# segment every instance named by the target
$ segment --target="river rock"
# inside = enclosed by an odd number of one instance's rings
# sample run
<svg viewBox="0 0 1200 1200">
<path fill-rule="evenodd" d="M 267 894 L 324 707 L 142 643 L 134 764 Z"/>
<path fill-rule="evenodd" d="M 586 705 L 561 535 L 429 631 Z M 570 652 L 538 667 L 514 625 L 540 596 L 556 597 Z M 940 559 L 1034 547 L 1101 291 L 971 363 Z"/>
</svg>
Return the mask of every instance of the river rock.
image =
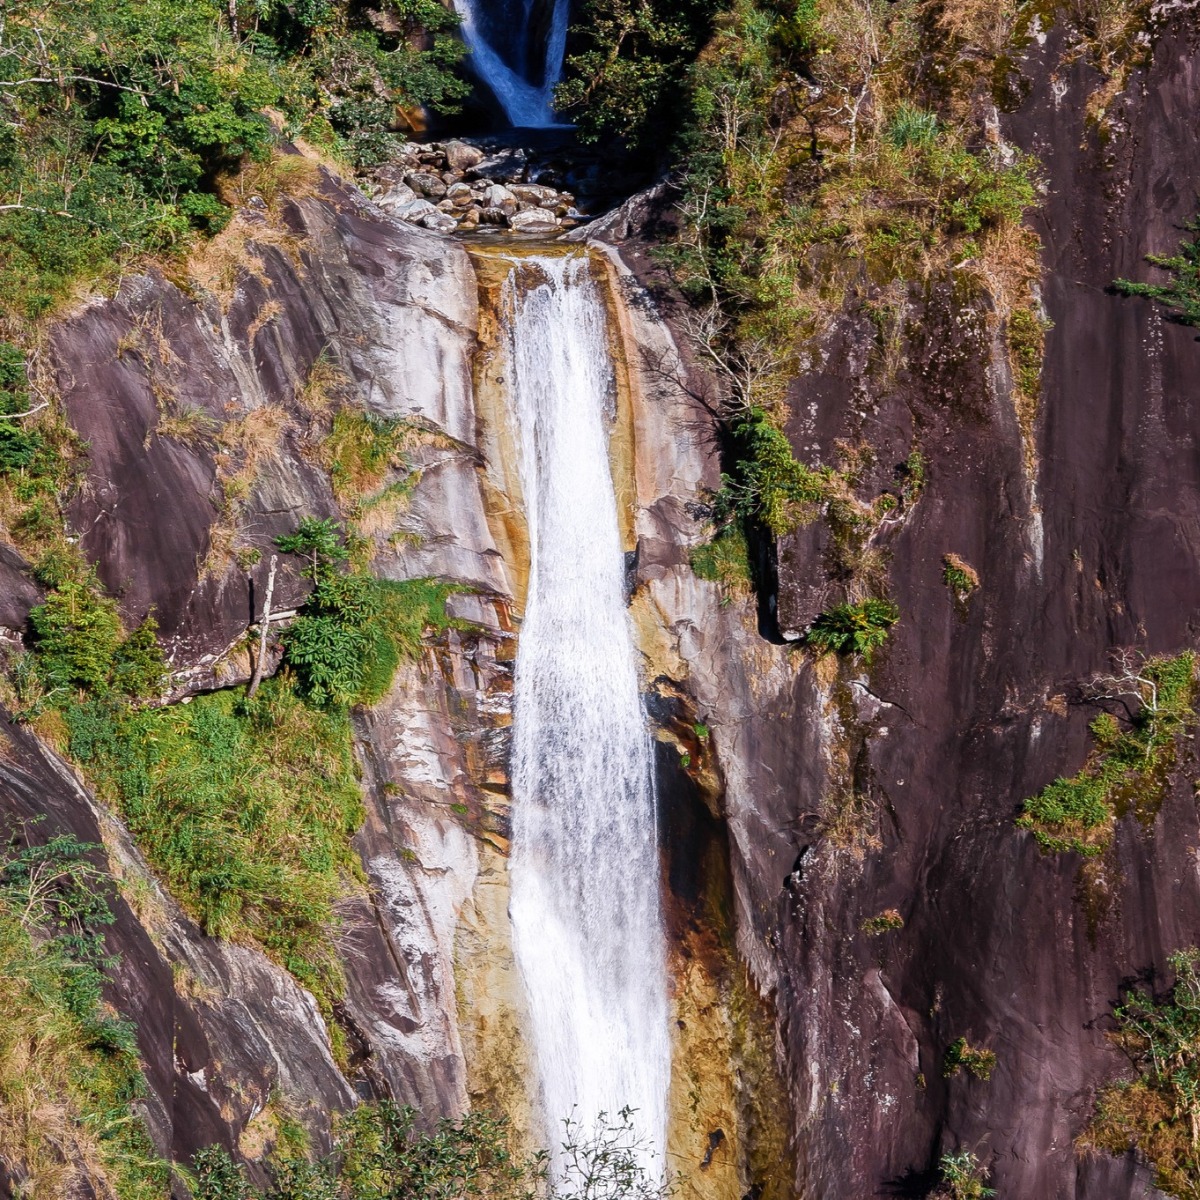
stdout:
<svg viewBox="0 0 1200 1200">
<path fill-rule="evenodd" d="M 377 197 L 376 202 L 379 206 L 387 211 L 393 211 L 397 208 L 411 203 L 418 198 L 413 189 L 404 183 L 398 183 Z"/>
<path fill-rule="evenodd" d="M 431 211 L 425 213 L 417 223 L 428 229 L 441 233 L 447 233 L 454 232 L 458 224 L 457 219 L 448 213 L 441 211 L 435 207 L 431 206 Z"/>
<path fill-rule="evenodd" d="M 467 143 L 454 139 L 444 144 L 443 150 L 448 166 L 454 171 L 463 172 L 479 164 L 484 158 L 483 152 L 478 148 Z"/>
<path fill-rule="evenodd" d="M 507 182 L 518 181 L 523 178 L 528 162 L 527 154 L 522 148 L 508 148 L 481 160 L 466 172 L 467 176 L 487 177 Z"/>
<path fill-rule="evenodd" d="M 535 205 L 539 205 L 546 201 L 557 201 L 558 195 L 553 188 L 541 186 L 534 184 L 513 184 L 510 189 L 517 199 Z"/>
<path fill-rule="evenodd" d="M 514 231 L 523 232 L 546 232 L 557 228 L 558 222 L 554 214 L 540 207 L 530 207 L 509 216 L 509 225 Z"/>
<path fill-rule="evenodd" d="M 417 171 L 406 174 L 404 182 L 417 193 L 428 198 L 441 199 L 446 193 L 446 185 L 439 176 L 430 171 Z"/>
<path fill-rule="evenodd" d="M 486 190 L 484 197 L 485 202 L 488 207 L 501 209 L 506 215 L 511 215 L 518 210 L 518 200 L 511 190 L 499 184 L 494 184 Z"/>
<path fill-rule="evenodd" d="M 502 226 L 508 224 L 508 216 L 502 208 L 490 205 L 486 205 L 482 210 L 480 219 L 482 223 Z"/>
</svg>

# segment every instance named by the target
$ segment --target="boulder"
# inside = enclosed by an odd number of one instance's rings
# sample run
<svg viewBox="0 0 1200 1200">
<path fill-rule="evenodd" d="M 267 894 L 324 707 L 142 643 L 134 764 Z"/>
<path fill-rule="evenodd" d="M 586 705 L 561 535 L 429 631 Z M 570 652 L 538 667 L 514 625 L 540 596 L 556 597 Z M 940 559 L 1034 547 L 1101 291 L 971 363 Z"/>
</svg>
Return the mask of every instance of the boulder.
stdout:
<svg viewBox="0 0 1200 1200">
<path fill-rule="evenodd" d="M 511 190 L 499 184 L 494 184 L 484 192 L 484 203 L 488 207 L 501 209 L 506 215 L 511 215 L 518 210 L 518 200 Z"/>
<path fill-rule="evenodd" d="M 483 159 L 465 173 L 470 177 L 486 177 L 507 182 L 518 181 L 523 178 L 527 165 L 527 155 L 523 149 L 512 148 L 502 150 L 491 156 Z"/>
<path fill-rule="evenodd" d="M 534 184 L 513 184 L 510 189 L 517 199 L 533 205 L 540 205 L 547 201 L 557 202 L 558 194 L 553 188 L 541 186 Z"/>
<path fill-rule="evenodd" d="M 556 229 L 558 225 L 558 221 L 554 214 L 540 207 L 530 207 L 514 214 L 509 217 L 509 225 L 514 231 L 535 233 L 536 232 L 546 232 Z"/>
<path fill-rule="evenodd" d="M 455 217 L 439 210 L 431 205 L 430 210 L 421 217 L 418 223 L 428 229 L 441 233 L 450 233 L 456 230 L 458 223 Z"/>
<path fill-rule="evenodd" d="M 411 203 L 418 198 L 413 189 L 404 183 L 399 183 L 384 192 L 376 198 L 376 203 L 386 211 L 393 211 L 397 208 Z"/>
<path fill-rule="evenodd" d="M 440 199 L 446 192 L 446 184 L 435 174 L 431 171 L 414 171 L 405 175 L 404 182 L 417 193 L 428 198 Z"/>
<path fill-rule="evenodd" d="M 478 148 L 467 143 L 455 139 L 445 143 L 443 150 L 448 166 L 455 171 L 462 172 L 478 165 L 484 158 L 483 152 Z"/>
</svg>

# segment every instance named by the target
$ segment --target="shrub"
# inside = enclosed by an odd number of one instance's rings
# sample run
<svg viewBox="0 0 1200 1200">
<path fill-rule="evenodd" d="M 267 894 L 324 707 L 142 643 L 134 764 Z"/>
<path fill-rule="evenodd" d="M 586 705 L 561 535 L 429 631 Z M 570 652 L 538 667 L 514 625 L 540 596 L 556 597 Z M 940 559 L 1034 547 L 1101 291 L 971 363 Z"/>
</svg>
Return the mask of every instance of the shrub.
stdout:
<svg viewBox="0 0 1200 1200">
<path fill-rule="evenodd" d="M 1193 718 L 1195 655 L 1189 651 L 1176 657 L 1145 660 L 1124 686 L 1135 690 L 1128 696 L 1141 706 L 1125 731 L 1109 713 L 1101 713 L 1091 724 L 1094 745 L 1083 768 L 1071 778 L 1058 778 L 1026 802 L 1017 826 L 1032 831 L 1040 846 L 1048 852 L 1074 851 L 1089 857 L 1101 854 L 1110 841 L 1117 803 L 1134 797 L 1132 806 L 1149 816 L 1164 789 L 1167 771 L 1174 760 L 1176 738 Z"/>
<path fill-rule="evenodd" d="M 981 1081 L 988 1081 L 997 1061 L 995 1052 L 987 1049 L 973 1047 L 961 1036 L 953 1042 L 947 1050 L 943 1062 L 943 1075 L 948 1078 L 954 1075 L 960 1068 L 964 1068 Z"/>
<path fill-rule="evenodd" d="M 891 628 L 899 620 L 899 608 L 885 599 L 871 598 L 855 604 L 843 603 L 821 614 L 815 619 L 806 636 L 807 643 L 822 652 L 853 653 L 860 654 L 869 661 L 875 650 L 884 643 Z"/>
<path fill-rule="evenodd" d="M 939 123 L 935 114 L 905 102 L 899 105 L 886 125 L 885 136 L 890 144 L 900 150 L 910 146 L 926 146 L 935 140 L 939 131 Z"/>
<path fill-rule="evenodd" d="M 1177 979 L 1171 992 L 1159 999 L 1140 989 L 1130 990 L 1114 1011 L 1116 1029 L 1109 1037 L 1129 1058 L 1136 1077 L 1107 1086 L 1098 1097 L 1094 1118 L 1081 1139 L 1082 1146 L 1121 1155 L 1135 1149 L 1155 1167 L 1154 1185 L 1169 1196 L 1194 1200 L 1200 1175 L 1200 1149 L 1195 1132 L 1200 1125 L 1200 950 L 1192 947 L 1174 953 L 1168 961 Z"/>
<path fill-rule="evenodd" d="M 240 688 L 196 697 L 186 706 L 137 711 L 110 696 L 76 703 L 65 711 L 70 750 L 104 797 L 121 812 L 140 847 L 182 906 L 210 935 L 257 944 L 327 1004 L 340 992 L 341 976 L 330 938 L 335 923 L 334 904 L 360 870 L 349 841 L 364 817 L 346 714 L 316 711 L 303 704 L 287 677 L 268 680 L 251 702 Z"/>
<path fill-rule="evenodd" d="M 1146 261 L 1163 271 L 1169 272 L 1173 278 L 1167 284 L 1151 284 L 1119 279 L 1113 285 L 1123 295 L 1147 297 L 1166 306 L 1174 319 L 1182 323 L 1200 326 L 1200 217 L 1185 223 L 1184 229 L 1197 235 L 1192 240 L 1181 242 L 1177 254 L 1170 256 L 1149 255 Z"/>
</svg>

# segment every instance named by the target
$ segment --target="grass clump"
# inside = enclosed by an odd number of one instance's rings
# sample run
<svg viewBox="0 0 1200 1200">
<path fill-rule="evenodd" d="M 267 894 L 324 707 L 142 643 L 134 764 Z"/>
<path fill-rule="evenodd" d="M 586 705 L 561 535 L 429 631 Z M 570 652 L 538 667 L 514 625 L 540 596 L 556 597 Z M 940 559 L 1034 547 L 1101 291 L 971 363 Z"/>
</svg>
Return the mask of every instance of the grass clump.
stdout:
<svg viewBox="0 0 1200 1200">
<path fill-rule="evenodd" d="M 75 1194 L 84 1181 L 103 1181 L 105 1194 L 120 1200 L 156 1200 L 167 1193 L 169 1168 L 155 1154 L 143 1122 L 133 1106 L 145 1090 L 132 1025 L 108 1014 L 101 997 L 104 970 L 114 963 L 104 950 L 104 930 L 114 919 L 106 896 L 110 881 L 90 860 L 97 847 L 83 844 L 70 835 L 59 835 L 43 845 L 19 848 L 14 838 L 0 870 L 0 1093 L 0 1158 L 20 1195 L 35 1200 L 54 1200 Z"/>
<path fill-rule="evenodd" d="M 343 407 L 334 414 L 331 429 L 321 446 L 323 460 L 330 473 L 334 493 L 340 501 L 359 501 L 379 488 L 390 470 L 408 471 L 407 451 L 415 444 L 418 431 L 408 422 L 373 415 L 356 408 Z"/>
<path fill-rule="evenodd" d="M 960 1037 L 949 1046 L 943 1059 L 943 1074 L 947 1079 L 954 1075 L 960 1068 L 964 1068 L 982 1082 L 989 1080 L 997 1060 L 995 1051 L 971 1046 L 964 1037 Z"/>
<path fill-rule="evenodd" d="M 1146 297 L 1165 305 L 1170 311 L 1172 319 L 1181 323 L 1200 326 L 1200 216 L 1184 224 L 1184 229 L 1195 234 L 1194 238 L 1182 242 L 1175 255 L 1167 256 L 1153 255 L 1147 256 L 1147 262 L 1172 276 L 1170 282 L 1163 284 L 1152 284 L 1121 279 L 1115 280 L 1114 287 L 1124 295 Z"/>
<path fill-rule="evenodd" d="M 857 603 L 842 603 L 820 614 L 813 622 L 806 636 L 806 643 L 822 653 L 861 654 L 868 662 L 876 651 L 886 640 L 891 628 L 899 620 L 899 609 L 893 602 L 879 598 L 870 598 Z"/>
<path fill-rule="evenodd" d="M 1042 849 L 1052 852 L 1074 851 L 1086 856 L 1100 855 L 1110 842 L 1118 808 L 1127 808 L 1145 817 L 1153 814 L 1165 786 L 1167 772 L 1174 761 L 1176 738 L 1193 718 L 1195 654 L 1189 651 L 1172 658 L 1153 658 L 1137 664 L 1125 660 L 1119 674 L 1098 678 L 1092 685 L 1099 698 L 1135 704 L 1138 708 L 1125 729 L 1110 712 L 1101 713 L 1090 725 L 1094 745 L 1083 768 L 1071 778 L 1060 777 L 1026 802 L 1017 826 L 1032 831 Z"/>
<path fill-rule="evenodd" d="M 291 677 L 269 679 L 251 702 L 240 688 L 196 697 L 187 705 L 139 711 L 112 697 L 89 698 L 66 710 L 70 754 L 83 767 L 101 795 L 121 813 L 144 853 L 182 907 L 209 935 L 259 946 L 327 1004 L 339 995 L 343 983 L 331 939 L 335 903 L 361 871 L 349 841 L 364 819 L 347 713 L 316 710 L 302 702 Z"/>
<path fill-rule="evenodd" d="M 1117 1028 L 1109 1037 L 1127 1055 L 1135 1077 L 1109 1085 L 1100 1094 L 1092 1122 L 1081 1139 L 1081 1146 L 1120 1155 L 1136 1149 L 1155 1169 L 1154 1185 L 1169 1196 L 1192 1200 L 1200 1195 L 1200 1026 L 1200 950 L 1192 946 L 1173 954 L 1168 962 L 1177 979 L 1170 993 L 1159 1000 L 1142 989 L 1131 989 L 1113 1012 Z"/>
<path fill-rule="evenodd" d="M 752 576 L 749 547 L 743 525 L 737 521 L 731 521 L 717 531 L 710 541 L 691 550 L 689 556 L 691 568 L 698 578 L 721 585 L 724 601 L 728 601 L 737 595 L 747 593 L 752 585 Z"/>
</svg>

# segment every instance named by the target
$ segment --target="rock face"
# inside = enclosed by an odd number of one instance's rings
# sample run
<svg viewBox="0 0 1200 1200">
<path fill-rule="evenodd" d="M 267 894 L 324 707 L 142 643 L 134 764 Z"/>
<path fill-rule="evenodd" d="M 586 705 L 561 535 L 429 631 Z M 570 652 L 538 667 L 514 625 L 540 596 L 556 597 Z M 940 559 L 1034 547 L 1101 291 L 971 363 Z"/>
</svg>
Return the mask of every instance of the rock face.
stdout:
<svg viewBox="0 0 1200 1200">
<path fill-rule="evenodd" d="M 1198 429 L 1200 342 L 1150 303 L 1113 294 L 1114 278 L 1147 278 L 1143 255 L 1172 252 L 1196 206 L 1200 134 L 1190 117 L 1200 96 L 1200 48 L 1194 9 L 1167 19 L 1147 70 L 1135 74 L 1102 132 L 1084 123 L 1085 100 L 1101 81 L 1082 63 L 1054 72 L 1061 48 L 1052 32 L 1024 62 L 1029 95 L 1000 125 L 1006 137 L 1039 154 L 1049 181 L 1036 224 L 1045 245 L 1044 303 L 1051 322 L 1031 455 L 1013 409 L 1007 361 L 985 299 L 962 300 L 951 278 L 910 295 L 905 369 L 883 384 L 871 361 L 872 331 L 849 307 L 826 336 L 811 370 L 792 384 L 789 437 L 804 460 L 834 461 L 836 439 L 867 441 L 878 453 L 877 491 L 917 445 L 929 464 L 923 495 L 881 543 L 901 621 L 870 673 L 848 678 L 768 641 L 799 632 L 841 592 L 825 569 L 827 545 L 820 526 L 805 528 L 776 547 L 777 590 L 763 618 L 767 640 L 736 647 L 710 711 L 726 792 L 742 950 L 761 987 L 775 995 L 791 1096 L 798 1194 L 826 1199 L 928 1194 L 940 1153 L 963 1146 L 977 1151 L 1000 1195 L 1097 1200 L 1157 1195 L 1143 1163 L 1075 1151 L 1101 1085 L 1121 1075 L 1125 1060 L 1105 1038 L 1123 986 L 1138 978 L 1164 986 L 1169 952 L 1200 940 L 1200 836 L 1191 745 L 1186 742 L 1163 805 L 1147 826 L 1123 817 L 1112 850 L 1087 874 L 1076 855 L 1049 856 L 1013 824 L 1025 798 L 1083 765 L 1094 708 L 1081 701 L 1080 686 L 1124 646 L 1162 655 L 1195 646 L 1200 589 Z M 944 1051 L 960 1035 L 997 1053 L 990 1081 L 943 1073 Z M 691 685 L 703 697 L 711 640 L 729 616 L 689 624 Z M 944 554 L 957 553 L 979 572 L 982 586 L 962 608 L 940 578 Z M 849 845 L 824 833 L 839 795 L 859 798 L 858 833 Z M 861 922 L 894 908 L 904 928 L 868 938 Z M 628 237 L 628 219 L 588 233 Z M 650 280 L 654 271 L 630 248 L 629 257 Z"/>
</svg>

